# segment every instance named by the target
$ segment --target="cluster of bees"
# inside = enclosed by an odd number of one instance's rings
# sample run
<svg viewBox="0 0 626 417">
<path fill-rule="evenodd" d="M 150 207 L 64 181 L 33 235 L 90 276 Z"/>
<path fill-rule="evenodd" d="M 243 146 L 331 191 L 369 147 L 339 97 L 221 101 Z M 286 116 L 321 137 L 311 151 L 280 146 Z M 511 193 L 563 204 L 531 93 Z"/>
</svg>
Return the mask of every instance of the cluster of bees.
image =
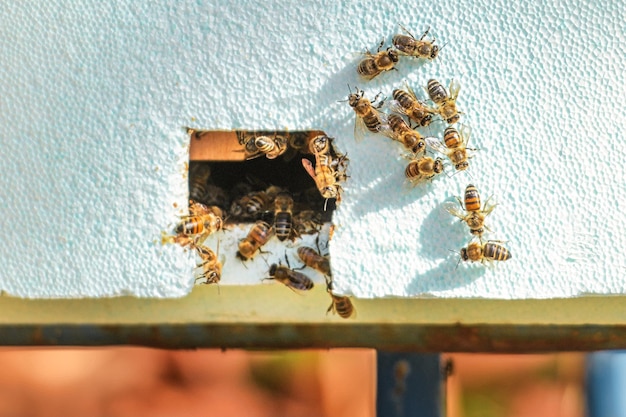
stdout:
<svg viewBox="0 0 626 417">
<path fill-rule="evenodd" d="M 327 291 L 332 299 L 327 312 L 333 311 L 345 319 L 353 316 L 355 311 L 350 298 L 333 294 L 333 284 L 329 258 L 320 254 L 319 243 L 317 249 L 302 244 L 294 245 L 305 235 L 319 234 L 323 226 L 331 220 L 332 211 L 341 200 L 342 184 L 347 178 L 348 158 L 336 149 L 331 138 L 320 132 L 258 132 L 239 131 L 236 137 L 247 162 L 264 161 L 259 172 L 267 172 L 269 160 L 272 166 L 281 162 L 274 179 L 290 177 L 296 172 L 302 173 L 311 186 L 305 187 L 247 176 L 241 182 L 241 163 L 237 163 L 231 178 L 216 180 L 213 170 L 217 163 L 191 162 L 189 170 L 189 214 L 181 217 L 172 234 L 164 236 L 163 241 L 176 243 L 195 251 L 200 260 L 196 282 L 203 284 L 220 283 L 224 258 L 219 256 L 219 239 L 215 252 L 204 243 L 208 236 L 242 223 L 251 224 L 246 235 L 238 242 L 236 256 L 244 264 L 264 252 L 263 247 L 273 238 L 293 249 L 302 267 L 292 269 L 285 249 L 285 266 L 281 261 L 268 265 L 267 276 L 262 280 L 276 280 L 297 293 L 313 289 L 314 281 L 300 270 L 310 267 L 324 276 Z M 362 140 L 367 132 L 381 134 L 399 143 L 403 148 L 409 161 L 404 170 L 406 180 L 414 187 L 444 172 L 448 159 L 455 171 L 467 171 L 473 148 L 467 148 L 471 132 L 469 126 L 458 124 L 462 114 L 456 105 L 461 85 L 452 79 L 447 89 L 438 80 L 430 79 L 424 88 L 430 101 L 420 99 L 408 84 L 392 91 L 392 100 L 379 99 L 381 92 L 372 101 L 365 97 L 365 92 L 357 87 L 355 93 L 350 89 L 347 101 L 356 114 L 354 133 L 356 141 Z M 472 241 L 460 252 L 462 261 L 503 261 L 511 258 L 511 253 L 497 241 L 483 241 L 484 229 L 490 230 L 483 222 L 495 207 L 488 199 L 482 207 L 477 187 L 470 185 L 466 188 L 464 200 L 457 197 L 460 210 L 456 203 L 447 203 L 444 208 L 469 226 Z M 385 40 L 379 44 L 376 54 L 367 51 L 355 70 L 363 79 L 370 80 L 385 72 L 393 70 L 401 56 L 433 61 L 441 50 L 427 29 L 419 39 L 401 26 L 403 33 L 394 35 L 391 47 L 381 51 Z M 446 124 L 442 139 L 424 133 L 436 121 Z M 215 174 L 229 171 L 222 166 Z M 287 170 L 283 165 L 296 163 Z"/>
<path fill-rule="evenodd" d="M 511 258 L 510 252 L 502 245 L 500 241 L 491 240 L 483 243 L 482 236 L 485 230 L 491 230 L 485 224 L 485 219 L 493 210 L 497 204 L 489 204 L 491 197 L 487 199 L 481 209 L 481 201 L 478 189 L 474 185 L 470 184 L 466 187 L 463 200 L 457 197 L 458 204 L 461 209 L 459 210 L 456 203 L 450 202 L 443 205 L 448 212 L 467 224 L 469 228 L 472 238 L 478 238 L 480 242 L 472 241 L 466 247 L 461 249 L 459 263 L 461 260 L 474 262 L 497 261 L 505 261 Z"/>
<path fill-rule="evenodd" d="M 414 186 L 432 179 L 437 175 L 443 173 L 447 164 L 440 155 L 445 156 L 457 172 L 468 170 L 471 156 L 467 151 L 477 151 L 467 146 L 471 135 L 470 127 L 459 123 L 462 113 L 456 106 L 461 84 L 452 79 L 447 90 L 437 79 L 430 79 L 424 88 L 430 101 L 420 100 L 408 84 L 393 90 L 391 100 L 379 99 L 381 92 L 371 100 L 365 97 L 365 93 L 357 87 L 355 92 L 350 91 L 347 101 L 356 114 L 354 133 L 356 141 L 362 140 L 367 131 L 384 135 L 403 145 L 409 160 L 404 172 L 407 181 Z M 364 80 L 370 80 L 387 71 L 393 70 L 401 55 L 433 61 L 441 50 L 433 38 L 428 39 L 429 28 L 418 39 L 402 26 L 403 33 L 395 35 L 392 40 L 393 45 L 381 52 L 384 41 L 380 44 L 376 55 L 366 51 L 365 56 L 357 66 L 357 72 Z M 484 218 L 496 207 L 487 203 L 481 208 L 479 192 L 474 185 L 470 185 L 466 188 L 464 203 L 458 198 L 462 211 L 448 204 L 446 210 L 467 223 L 473 236 L 478 238 L 480 242 L 472 242 L 460 252 L 462 261 L 502 261 L 510 259 L 511 253 L 497 241 L 488 241 L 483 244 Z M 442 140 L 434 136 L 427 136 L 421 133 L 435 121 L 446 124 Z M 389 111 L 383 113 L 383 107 Z"/>
<path fill-rule="evenodd" d="M 241 181 L 242 163 L 226 163 L 191 162 L 189 169 L 189 214 L 181 217 L 172 234 L 164 236 L 164 242 L 172 242 L 194 250 L 200 260 L 196 284 L 219 284 L 225 257 L 219 257 L 219 240 L 215 252 L 204 243 L 210 235 L 233 227 L 237 224 L 251 224 L 245 236 L 237 244 L 236 258 L 244 264 L 260 254 L 265 260 L 263 248 L 273 237 L 285 244 L 285 266 L 281 262 L 268 265 L 268 275 L 263 279 L 278 281 L 297 293 L 313 289 L 314 281 L 299 269 L 312 268 L 324 276 L 327 290 L 331 297 L 331 304 L 327 312 L 333 311 L 343 318 L 350 318 L 354 313 L 354 308 L 349 298 L 332 294 L 332 278 L 329 258 L 320 254 L 319 245 L 317 250 L 299 243 L 303 235 L 319 234 L 325 223 L 330 222 L 332 213 L 341 196 L 341 184 L 347 177 L 348 158 L 337 151 L 331 138 L 320 132 L 271 133 L 267 132 L 237 132 L 237 136 L 249 168 L 245 180 Z M 287 254 L 287 248 L 294 248 L 293 253 L 302 264 L 301 268 L 291 268 Z M 302 178 L 298 179 L 296 175 L 284 176 L 285 172 L 292 171 L 299 166 Z M 309 187 L 302 187 L 303 180 L 313 184 Z M 259 178 L 250 173 L 256 170 L 258 174 L 267 178 Z M 282 177 L 283 182 L 273 181 Z"/>
<path fill-rule="evenodd" d="M 289 149 L 292 153 L 299 151 L 313 155 L 315 164 L 306 158 L 301 158 L 302 166 L 314 181 L 320 194 L 327 201 L 332 198 L 338 204 L 341 200 L 341 183 L 348 178 L 346 172 L 349 160 L 345 155 L 338 152 L 333 144 L 333 139 L 324 134 L 320 134 L 311 138 L 307 137 L 305 133 L 281 135 L 274 134 L 273 136 L 240 133 L 238 138 L 240 143 L 246 151 L 246 159 L 253 159 L 263 155 L 270 159 L 286 154 Z M 291 159 L 292 155 L 287 153 L 285 159 Z"/>
</svg>

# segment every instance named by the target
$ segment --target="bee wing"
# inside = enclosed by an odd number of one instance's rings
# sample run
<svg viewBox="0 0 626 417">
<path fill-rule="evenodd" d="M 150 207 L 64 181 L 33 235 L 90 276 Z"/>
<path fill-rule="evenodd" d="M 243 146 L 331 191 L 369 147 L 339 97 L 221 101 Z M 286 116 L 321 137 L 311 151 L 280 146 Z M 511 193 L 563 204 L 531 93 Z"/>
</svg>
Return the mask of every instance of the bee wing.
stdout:
<svg viewBox="0 0 626 417">
<path fill-rule="evenodd" d="M 461 136 L 465 146 L 467 146 L 468 143 L 471 135 L 471 127 L 468 125 L 463 124 L 462 126 L 461 124 L 458 130 Z"/>
<path fill-rule="evenodd" d="M 460 89 L 460 83 L 456 80 L 452 79 L 450 83 L 449 88 L 450 95 L 451 99 L 455 100 L 458 96 Z"/>
<path fill-rule="evenodd" d="M 400 103 L 396 100 L 390 100 L 386 105 L 389 110 L 396 113 L 407 115 L 406 109 L 400 105 Z"/>
<path fill-rule="evenodd" d="M 445 155 L 447 155 L 448 151 L 448 149 L 438 138 L 434 137 L 430 136 L 432 137 L 425 137 L 424 140 L 426 141 L 427 145 L 436 150 L 436 151 Z"/>
<path fill-rule="evenodd" d="M 460 210 L 459 209 L 458 203 L 449 201 L 444 203 L 444 206 L 443 206 L 446 211 L 452 215 L 457 217 L 463 220 L 465 217 L 465 213 Z"/>
<path fill-rule="evenodd" d="M 406 92 L 414 99 L 417 101 L 420 101 L 417 97 L 414 91 L 409 85 L 405 80 L 405 82 Z"/>
<path fill-rule="evenodd" d="M 389 125 L 388 116 L 387 114 L 377 109 L 373 109 L 377 116 L 380 122 L 377 128 L 377 132 L 387 137 L 394 138 L 395 134 Z"/>
<path fill-rule="evenodd" d="M 316 179 L 315 170 L 312 163 L 308 159 L 304 158 L 302 160 L 302 164 L 305 170 L 314 180 Z"/>
<path fill-rule="evenodd" d="M 251 160 L 259 157 L 265 155 L 263 152 L 259 151 L 254 153 L 246 155 L 245 159 L 247 160 Z"/>
<path fill-rule="evenodd" d="M 373 74 L 366 75 L 359 73 L 359 76 L 363 79 L 367 81 L 370 81 L 382 73 L 382 71 L 378 71 Z"/>
<path fill-rule="evenodd" d="M 492 201 L 492 196 L 490 196 L 485 202 L 482 211 L 485 216 L 489 215 L 498 204 L 496 201 Z"/>
<path fill-rule="evenodd" d="M 368 130 L 363 119 L 357 115 L 356 117 L 354 129 L 354 136 L 356 141 L 358 142 L 362 141 L 365 137 L 366 133 Z"/>
</svg>

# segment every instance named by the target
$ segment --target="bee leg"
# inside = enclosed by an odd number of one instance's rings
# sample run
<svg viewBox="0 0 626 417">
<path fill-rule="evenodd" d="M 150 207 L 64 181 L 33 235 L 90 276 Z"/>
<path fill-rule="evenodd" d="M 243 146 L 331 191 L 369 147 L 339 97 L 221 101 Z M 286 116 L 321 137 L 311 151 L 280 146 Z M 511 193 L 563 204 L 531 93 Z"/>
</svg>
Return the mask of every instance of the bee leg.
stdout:
<svg viewBox="0 0 626 417">
<path fill-rule="evenodd" d="M 377 49 L 377 52 L 381 52 L 380 51 L 384 44 L 385 40 L 384 38 L 383 38 L 380 43 Z"/>
<path fill-rule="evenodd" d="M 326 315 L 328 315 L 328 313 L 332 311 L 334 315 L 335 313 L 334 306 L 334 302 L 331 302 L 331 303 L 326 312 Z"/>
<path fill-rule="evenodd" d="M 428 34 L 430 30 L 430 25 L 425 32 L 423 34 L 420 39 L 420 41 L 424 39 L 424 37 Z M 433 43 L 435 41 L 434 37 L 433 39 Z"/>
<path fill-rule="evenodd" d="M 297 238 L 301 238 L 301 234 L 294 228 L 296 227 L 292 227 L 289 238 L 294 243 Z"/>
<path fill-rule="evenodd" d="M 285 250 L 284 256 L 288 267 L 291 268 L 290 264 L 289 263 L 288 256 L 287 258 L 287 253 Z"/>
</svg>

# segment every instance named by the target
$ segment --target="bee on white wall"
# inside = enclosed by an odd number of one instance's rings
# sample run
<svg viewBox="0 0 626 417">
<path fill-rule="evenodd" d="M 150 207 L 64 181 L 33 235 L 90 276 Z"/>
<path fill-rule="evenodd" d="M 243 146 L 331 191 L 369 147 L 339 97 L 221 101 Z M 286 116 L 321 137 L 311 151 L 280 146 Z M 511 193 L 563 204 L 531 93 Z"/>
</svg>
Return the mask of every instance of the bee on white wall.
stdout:
<svg viewBox="0 0 626 417">
<path fill-rule="evenodd" d="M 376 54 L 373 54 L 366 50 L 365 58 L 360 61 L 357 67 L 357 73 L 362 77 L 368 80 L 371 80 L 383 72 L 386 71 L 394 70 L 399 58 L 397 51 L 390 47 L 383 51 L 381 49 L 384 43 L 384 38 L 379 45 Z"/>
<path fill-rule="evenodd" d="M 438 45 L 435 45 L 435 38 L 428 40 L 423 39 L 428 35 L 430 28 L 425 31 L 419 39 L 416 39 L 407 29 L 400 25 L 401 28 L 406 34 L 397 34 L 392 38 L 392 43 L 401 54 L 423 59 L 432 60 L 438 56 L 440 49 Z"/>
</svg>

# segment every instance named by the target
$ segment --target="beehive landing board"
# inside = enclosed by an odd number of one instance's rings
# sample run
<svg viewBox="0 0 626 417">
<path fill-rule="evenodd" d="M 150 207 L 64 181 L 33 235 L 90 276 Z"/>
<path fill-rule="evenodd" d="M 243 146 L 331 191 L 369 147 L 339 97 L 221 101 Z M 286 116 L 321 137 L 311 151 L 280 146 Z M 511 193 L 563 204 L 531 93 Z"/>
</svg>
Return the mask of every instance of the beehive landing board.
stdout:
<svg viewBox="0 0 626 417">
<path fill-rule="evenodd" d="M 624 249 L 626 242 L 624 138 L 626 98 L 623 76 L 626 71 L 626 12 L 621 1 L 552 3 L 463 0 L 459 2 L 409 2 L 372 0 L 355 2 L 163 2 L 11 2 L 0 13 L 0 130 L 3 143 L 0 214 L 4 225 L 0 287 L 8 293 L 26 297 L 69 297 L 123 295 L 178 297 L 192 289 L 194 258 L 176 247 L 160 245 L 160 232 L 173 226 L 186 200 L 185 164 L 187 137 L 184 126 L 206 129 L 324 129 L 351 158 L 351 176 L 335 220 L 338 226 L 330 246 L 337 290 L 363 297 L 404 296 L 535 298 L 626 293 Z M 412 189 L 403 188 L 404 161 L 396 144 L 376 135 L 356 144 L 353 135 L 353 113 L 345 101 L 348 85 L 362 87 L 370 98 L 380 91 L 387 96 L 406 79 L 419 93 L 429 78 L 462 83 L 458 104 L 473 131 L 471 145 L 478 148 L 469 171 Z M 494 268 L 460 265 L 450 250 L 457 251 L 468 242 L 466 228 L 441 209 L 470 182 L 500 203 L 489 218 L 493 239 L 504 239 L 514 258 Z M 365 84 L 356 78 L 355 65 L 365 47 L 374 49 L 383 37 L 389 42 L 400 22 L 418 35 L 428 26 L 444 48 L 436 62 L 423 64 L 404 58 L 395 70 Z"/>
</svg>

